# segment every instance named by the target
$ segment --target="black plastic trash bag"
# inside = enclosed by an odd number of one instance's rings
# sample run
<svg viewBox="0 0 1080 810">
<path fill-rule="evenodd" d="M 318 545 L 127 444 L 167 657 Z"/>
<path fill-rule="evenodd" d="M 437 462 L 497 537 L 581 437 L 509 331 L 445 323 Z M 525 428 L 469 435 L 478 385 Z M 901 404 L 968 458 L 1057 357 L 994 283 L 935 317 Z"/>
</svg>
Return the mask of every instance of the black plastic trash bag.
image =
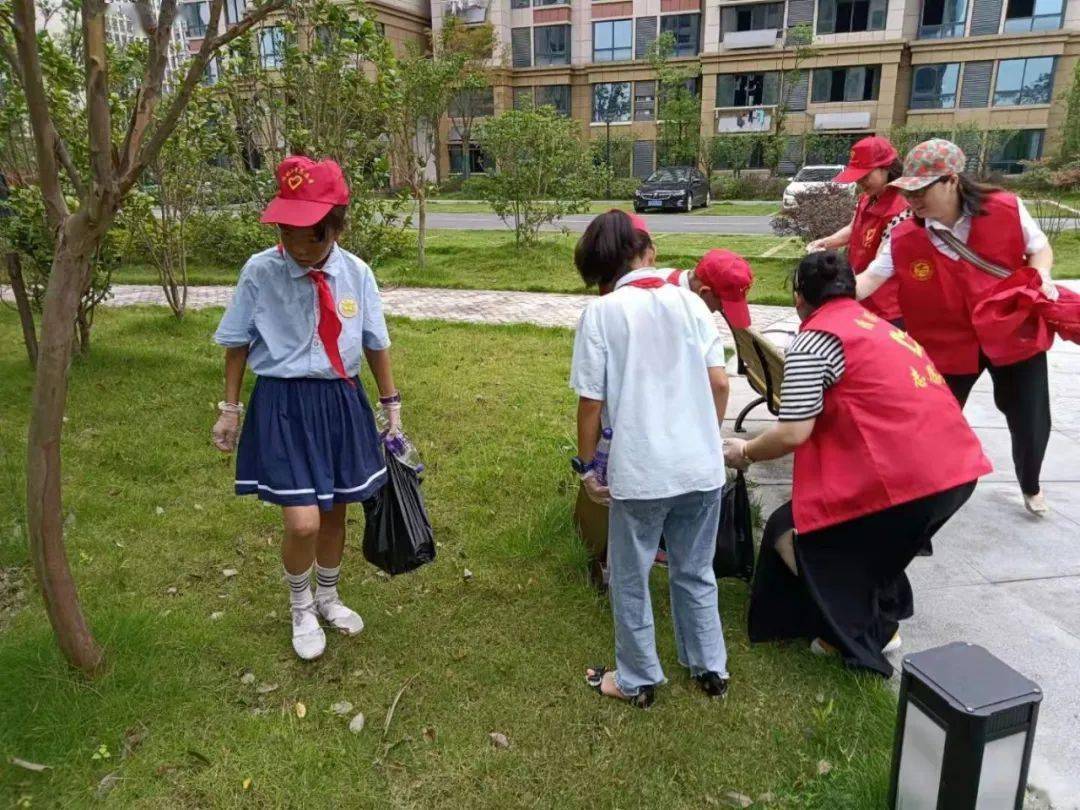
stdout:
<svg viewBox="0 0 1080 810">
<path fill-rule="evenodd" d="M 364 503 L 366 522 L 363 541 L 363 554 L 369 562 L 391 575 L 406 573 L 434 560 L 436 554 L 432 528 L 425 509 L 417 472 L 397 459 L 392 453 L 386 452 L 387 483 L 379 493 Z"/>
<path fill-rule="evenodd" d="M 747 486 L 743 473 L 739 471 L 734 480 L 725 484 L 721 492 L 721 516 L 713 564 L 716 578 L 734 577 L 749 582 L 753 576 L 754 567 L 753 520 Z"/>
</svg>

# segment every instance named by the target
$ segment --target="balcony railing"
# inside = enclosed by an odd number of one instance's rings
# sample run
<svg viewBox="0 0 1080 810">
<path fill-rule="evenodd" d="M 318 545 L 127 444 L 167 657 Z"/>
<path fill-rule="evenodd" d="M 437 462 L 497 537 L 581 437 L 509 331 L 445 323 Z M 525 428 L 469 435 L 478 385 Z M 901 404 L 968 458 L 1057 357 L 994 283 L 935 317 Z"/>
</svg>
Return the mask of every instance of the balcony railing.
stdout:
<svg viewBox="0 0 1080 810">
<path fill-rule="evenodd" d="M 814 131 L 843 130 L 860 130 L 869 128 L 871 120 L 871 112 L 846 112 L 842 113 L 818 113 L 814 115 Z"/>
<path fill-rule="evenodd" d="M 955 38 L 964 36 L 966 25 L 966 21 L 959 21 L 946 23 L 929 25 L 920 25 L 918 38 L 922 39 Z"/>
<path fill-rule="evenodd" d="M 1046 30 L 1056 30 L 1062 28 L 1062 16 L 1060 12 L 1054 14 L 1036 15 L 1031 17 L 1004 19 L 1003 33 L 1021 33 Z"/>
<path fill-rule="evenodd" d="M 719 108 L 715 110 L 715 133 L 720 134 L 747 133 L 759 133 L 772 131 L 772 114 L 775 106 L 758 106 L 756 107 L 728 108 Z"/>
<path fill-rule="evenodd" d="M 725 32 L 723 38 L 723 45 L 725 49 L 739 49 L 769 47 L 774 47 L 779 43 L 780 29 L 762 29 L 758 30 Z"/>
<path fill-rule="evenodd" d="M 454 16 L 466 23 L 477 23 L 484 22 L 487 16 L 488 0 L 445 0 L 444 7 L 446 15 Z"/>
</svg>

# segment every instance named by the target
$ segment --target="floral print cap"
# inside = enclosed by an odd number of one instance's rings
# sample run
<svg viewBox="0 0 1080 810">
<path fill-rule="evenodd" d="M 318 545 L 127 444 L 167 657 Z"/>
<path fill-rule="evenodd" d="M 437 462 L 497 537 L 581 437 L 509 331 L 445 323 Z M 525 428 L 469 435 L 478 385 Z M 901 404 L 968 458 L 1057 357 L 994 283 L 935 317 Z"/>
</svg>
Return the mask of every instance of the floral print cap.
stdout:
<svg viewBox="0 0 1080 810">
<path fill-rule="evenodd" d="M 905 158 L 902 176 L 889 184 L 903 191 L 916 191 L 926 187 L 942 177 L 963 173 L 966 163 L 966 158 L 962 150 L 956 144 L 944 139 L 935 138 L 919 144 L 912 149 Z"/>
</svg>

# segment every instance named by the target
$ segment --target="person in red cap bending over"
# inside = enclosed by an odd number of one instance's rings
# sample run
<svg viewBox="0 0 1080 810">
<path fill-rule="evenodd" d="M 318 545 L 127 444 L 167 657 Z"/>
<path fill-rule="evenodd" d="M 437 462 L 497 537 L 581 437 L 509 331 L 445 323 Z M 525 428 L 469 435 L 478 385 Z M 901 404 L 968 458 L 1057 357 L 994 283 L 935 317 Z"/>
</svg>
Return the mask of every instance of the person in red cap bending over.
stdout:
<svg viewBox="0 0 1080 810">
<path fill-rule="evenodd" d="M 881 252 L 858 279 L 858 298 L 872 297 L 883 285 L 896 284 L 906 329 L 926 349 L 962 407 L 981 373 L 987 370 L 992 380 L 995 406 L 1005 415 L 1011 438 L 1014 466 L 1027 511 L 1040 517 L 1049 509 L 1041 489 L 1040 474 L 1052 426 L 1046 352 L 1053 340 L 1033 339 L 1024 329 L 997 323 L 983 324 L 972 317 L 977 308 L 994 290 L 1002 277 L 1028 267 L 1041 278 L 1043 295 L 1054 301 L 1059 294 L 1050 277 L 1055 255 L 1047 237 L 1017 195 L 980 183 L 964 173 L 967 158 L 957 145 L 944 139 L 932 139 L 914 147 L 906 157 L 902 176 L 891 182 L 909 201 L 913 216 L 893 230 L 888 249 Z"/>
<path fill-rule="evenodd" d="M 742 256 L 726 249 L 712 249 L 705 254 L 693 270 L 675 271 L 668 278 L 669 282 L 677 284 L 699 296 L 713 313 L 720 312 L 732 329 L 747 329 L 751 323 L 747 294 L 753 282 L 753 274 L 749 264 Z"/>
<path fill-rule="evenodd" d="M 851 223 L 830 236 L 811 242 L 807 247 L 808 252 L 847 247 L 849 265 L 856 275 L 861 274 L 887 243 L 889 231 L 910 215 L 906 199 L 889 183 L 902 175 L 903 166 L 896 149 L 886 137 L 870 136 L 857 142 L 852 148 L 847 168 L 833 179 L 837 183 L 856 183 L 861 193 Z M 897 325 L 902 325 L 898 296 L 898 285 L 895 280 L 880 287 L 872 296 L 861 302 L 871 312 Z"/>
<path fill-rule="evenodd" d="M 261 222 L 278 225 L 280 244 L 250 257 L 241 272 L 235 293 L 213 338 L 225 349 L 225 389 L 213 435 L 214 444 L 225 453 L 238 446 L 235 491 L 282 507 L 284 527 L 282 558 L 290 593 L 293 649 L 302 660 L 319 658 L 326 646 L 323 624 L 345 635 L 355 635 L 363 629 L 362 617 L 342 603 L 337 587 L 345 537 L 347 504 L 369 499 L 383 487 L 387 476 L 373 414 L 358 377 L 364 357 L 374 375 L 391 432 L 400 432 L 400 403 L 391 368 L 388 333 L 373 272 L 364 262 L 335 243 L 344 228 L 349 192 L 339 165 L 294 155 L 277 166 L 278 193 L 263 212 Z M 246 365 L 257 377 L 241 432 L 241 388 Z M 309 576 L 314 563 L 317 579 L 313 595 Z"/>
</svg>

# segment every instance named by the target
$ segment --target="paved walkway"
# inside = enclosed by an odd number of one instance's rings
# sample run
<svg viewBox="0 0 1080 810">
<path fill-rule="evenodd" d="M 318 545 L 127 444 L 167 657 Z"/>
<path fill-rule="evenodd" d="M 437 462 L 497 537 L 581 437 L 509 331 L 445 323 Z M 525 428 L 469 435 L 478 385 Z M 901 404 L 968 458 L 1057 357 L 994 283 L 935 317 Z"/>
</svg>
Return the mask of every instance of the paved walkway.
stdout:
<svg viewBox="0 0 1080 810">
<path fill-rule="evenodd" d="M 1049 355 L 1055 424 L 1042 478 L 1052 511 L 1042 520 L 1024 512 L 1012 469 L 1008 430 L 994 406 L 988 378 L 984 376 L 973 393 L 965 411 L 995 465 L 995 472 L 982 481 L 972 499 L 935 539 L 935 556 L 915 559 L 909 570 L 917 598 L 917 615 L 903 627 L 905 651 L 912 652 L 954 640 L 977 642 L 1041 685 L 1044 692 L 1030 781 L 1050 796 L 1056 809 L 1080 808 L 1080 590 L 1080 345 L 1059 342 Z M 387 312 L 401 316 L 487 323 L 532 323 L 544 326 L 573 327 L 589 296 L 399 288 L 382 291 Z M 790 497 L 791 460 L 755 465 L 750 475 L 766 513 Z M 108 306 L 164 304 L 160 290 L 147 286 L 117 286 Z M 190 292 L 190 307 L 224 306 L 232 292 L 228 287 L 195 287 Z M 762 328 L 794 317 L 790 307 L 751 306 L 754 322 Z M 743 379 L 735 379 L 729 413 L 734 414 L 754 396 Z M 746 427 L 753 433 L 765 427 L 772 418 L 760 407 Z M 11 295 L 0 287 L 0 299 Z"/>
</svg>

